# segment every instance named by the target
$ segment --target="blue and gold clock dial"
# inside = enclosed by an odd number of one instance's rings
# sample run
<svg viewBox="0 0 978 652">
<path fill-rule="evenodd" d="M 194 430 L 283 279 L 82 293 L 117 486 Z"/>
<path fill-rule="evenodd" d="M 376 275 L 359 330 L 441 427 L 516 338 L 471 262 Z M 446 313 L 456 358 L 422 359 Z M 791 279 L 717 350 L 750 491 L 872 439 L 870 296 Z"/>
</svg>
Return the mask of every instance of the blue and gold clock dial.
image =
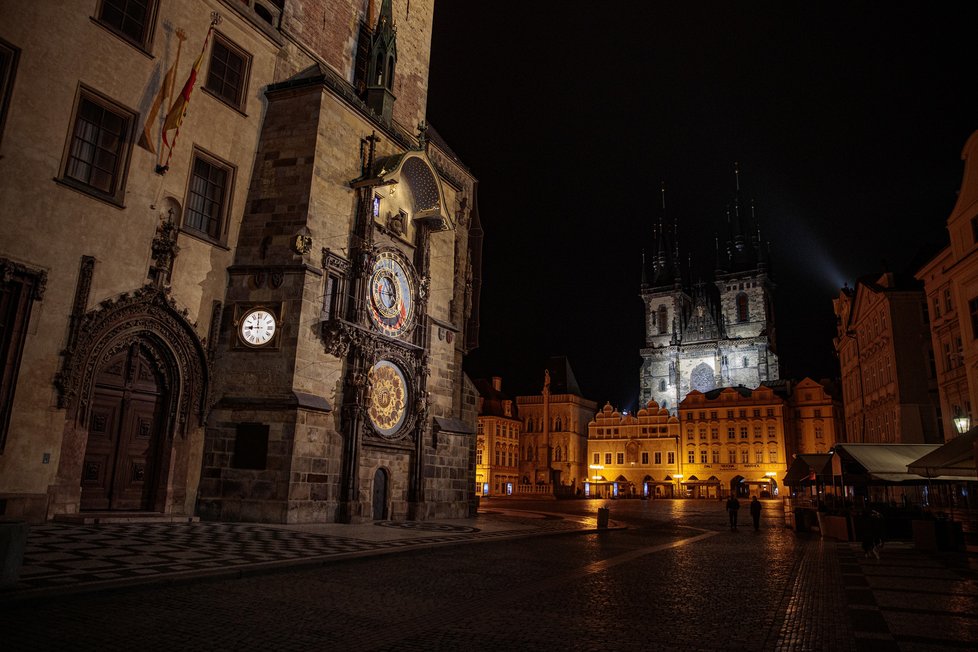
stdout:
<svg viewBox="0 0 978 652">
<path fill-rule="evenodd" d="M 399 336 L 407 332 L 413 323 L 414 298 L 414 288 L 413 277 L 397 254 L 391 251 L 384 251 L 377 256 L 370 277 L 370 292 L 369 310 L 372 321 L 381 332 L 391 336 Z"/>
<path fill-rule="evenodd" d="M 369 373 L 371 391 L 368 409 L 368 415 L 373 426 L 380 435 L 388 438 L 396 435 L 403 425 L 407 416 L 408 388 L 405 374 L 398 366 L 387 360 L 381 360 L 372 367 Z"/>
</svg>

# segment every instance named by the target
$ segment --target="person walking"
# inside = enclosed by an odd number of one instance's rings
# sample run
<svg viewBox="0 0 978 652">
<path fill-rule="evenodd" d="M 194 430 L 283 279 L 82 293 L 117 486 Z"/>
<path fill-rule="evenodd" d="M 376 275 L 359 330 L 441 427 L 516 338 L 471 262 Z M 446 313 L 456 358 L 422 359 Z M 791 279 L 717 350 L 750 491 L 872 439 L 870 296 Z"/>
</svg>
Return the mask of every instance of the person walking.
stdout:
<svg viewBox="0 0 978 652">
<path fill-rule="evenodd" d="M 731 495 L 726 504 L 726 508 L 728 512 L 730 525 L 730 529 L 733 530 L 737 529 L 737 519 L 740 506 L 739 500 L 737 499 L 735 495 Z"/>
<path fill-rule="evenodd" d="M 762 506 L 757 497 L 753 496 L 749 507 L 754 529 L 755 531 L 759 530 L 759 525 L 762 507 Z"/>
</svg>

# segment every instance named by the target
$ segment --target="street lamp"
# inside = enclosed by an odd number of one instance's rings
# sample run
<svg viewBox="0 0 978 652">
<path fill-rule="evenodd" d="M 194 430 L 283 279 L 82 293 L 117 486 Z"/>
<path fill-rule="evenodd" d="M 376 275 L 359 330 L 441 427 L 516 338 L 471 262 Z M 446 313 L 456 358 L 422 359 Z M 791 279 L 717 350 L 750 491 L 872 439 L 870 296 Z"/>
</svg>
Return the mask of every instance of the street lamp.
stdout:
<svg viewBox="0 0 978 652">
<path fill-rule="evenodd" d="M 953 420 L 955 427 L 959 434 L 963 434 L 967 432 L 970 428 L 971 420 L 969 416 L 956 416 Z"/>
</svg>

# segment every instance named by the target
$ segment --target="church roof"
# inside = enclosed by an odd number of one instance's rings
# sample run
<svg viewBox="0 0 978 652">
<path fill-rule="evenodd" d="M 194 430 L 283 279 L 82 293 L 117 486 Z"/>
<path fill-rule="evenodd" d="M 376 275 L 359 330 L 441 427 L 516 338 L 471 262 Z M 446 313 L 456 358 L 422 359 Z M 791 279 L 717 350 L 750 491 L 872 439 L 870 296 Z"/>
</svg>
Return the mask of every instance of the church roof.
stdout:
<svg viewBox="0 0 978 652">
<path fill-rule="evenodd" d="M 577 382 L 567 356 L 552 356 L 547 365 L 547 369 L 550 374 L 550 390 L 551 394 L 572 394 L 583 398 L 583 394 Z"/>
<path fill-rule="evenodd" d="M 472 381 L 483 400 L 480 412 L 480 416 L 495 416 L 518 419 L 517 403 L 512 398 L 501 390 L 495 389 L 492 380 L 482 378 Z M 504 401 L 511 401 L 510 412 L 509 416 L 505 413 L 504 406 Z"/>
</svg>

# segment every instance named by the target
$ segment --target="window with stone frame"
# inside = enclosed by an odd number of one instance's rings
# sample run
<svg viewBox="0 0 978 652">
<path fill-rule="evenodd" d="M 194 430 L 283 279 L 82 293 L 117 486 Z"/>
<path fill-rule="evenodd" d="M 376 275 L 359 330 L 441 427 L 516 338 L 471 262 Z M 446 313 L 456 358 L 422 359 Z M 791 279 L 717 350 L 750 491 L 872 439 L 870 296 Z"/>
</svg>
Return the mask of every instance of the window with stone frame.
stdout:
<svg viewBox="0 0 978 652">
<path fill-rule="evenodd" d="M 708 453 L 707 449 L 703 448 L 700 452 L 700 463 L 702 464 L 706 464 L 707 462 Z"/>
<path fill-rule="evenodd" d="M 593 456 L 593 463 L 596 465 L 600 464 L 600 453 L 594 453 Z"/>
<path fill-rule="evenodd" d="M 695 462 L 695 450 L 693 449 L 689 449 L 688 452 L 687 459 L 687 463 L 692 464 L 696 463 Z"/>
<path fill-rule="evenodd" d="M 720 448 L 713 448 L 711 452 L 712 458 L 712 463 L 716 464 L 720 463 Z"/>
<path fill-rule="evenodd" d="M 749 304 L 747 295 L 745 293 L 741 293 L 736 296 L 737 322 L 747 322 L 749 319 L 749 313 L 748 306 Z"/>
<path fill-rule="evenodd" d="M 157 10 L 157 0 L 100 0 L 96 12 L 96 21 L 105 28 L 144 51 L 148 51 L 151 46 Z"/>
<path fill-rule="evenodd" d="M 655 465 L 661 465 L 662 461 L 662 456 L 661 452 L 657 451 L 654 454 L 653 460 Z"/>
<path fill-rule="evenodd" d="M 251 61 L 251 56 L 220 33 L 215 31 L 213 35 L 213 39 L 207 77 L 203 88 L 233 108 L 241 112 L 245 110 L 248 77 Z"/>
<path fill-rule="evenodd" d="M 616 453 L 616 464 L 619 465 L 623 465 L 624 463 L 624 454 L 623 452 L 620 452 Z"/>
<path fill-rule="evenodd" d="M 19 58 L 20 50 L 12 45 L 1 39 L 0 40 L 0 143 L 2 139 L 5 121 L 12 93 L 15 75 Z"/>
<path fill-rule="evenodd" d="M 79 87 L 72 124 L 61 167 L 59 182 L 86 193 L 122 206 L 124 197 L 124 183 L 133 141 L 132 137 L 136 114 L 90 89 Z"/>
<path fill-rule="evenodd" d="M 741 452 L 741 461 L 744 465 L 749 463 L 749 450 L 744 448 Z"/>
<path fill-rule="evenodd" d="M 0 258 L 0 454 L 4 450 L 13 404 L 20 364 L 33 304 L 42 298 L 47 276 L 45 272 L 32 270 L 6 259 Z"/>
<path fill-rule="evenodd" d="M 675 453 L 673 452 L 668 452 L 667 455 L 667 465 L 671 465 L 675 464 Z"/>
<path fill-rule="evenodd" d="M 641 454 L 641 462 L 644 466 L 649 464 L 649 455 L 647 451 L 643 451 Z"/>
<path fill-rule="evenodd" d="M 223 243 L 227 233 L 227 217 L 230 211 L 230 200 L 234 177 L 234 168 L 229 164 L 195 147 L 193 154 L 182 225 L 184 230 L 217 243 Z"/>
<path fill-rule="evenodd" d="M 728 450 L 728 463 L 731 464 L 736 464 L 736 449 L 732 448 L 731 448 L 729 449 Z"/>
<path fill-rule="evenodd" d="M 608 452 L 609 453 L 605 453 L 605 461 L 604 463 L 609 466 L 612 462 L 612 453 Z"/>
</svg>

